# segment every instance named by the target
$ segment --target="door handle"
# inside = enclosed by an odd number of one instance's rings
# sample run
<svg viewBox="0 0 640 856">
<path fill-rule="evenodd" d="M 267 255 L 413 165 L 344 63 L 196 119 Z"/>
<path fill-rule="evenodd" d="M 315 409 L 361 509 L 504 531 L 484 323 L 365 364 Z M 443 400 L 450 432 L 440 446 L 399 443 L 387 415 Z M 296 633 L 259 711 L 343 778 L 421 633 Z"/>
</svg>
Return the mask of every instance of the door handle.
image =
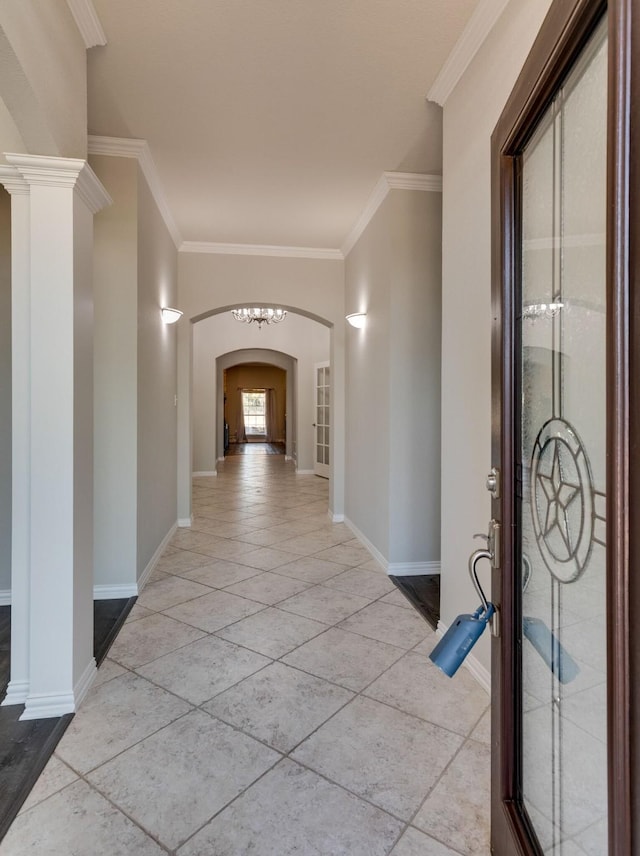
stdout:
<svg viewBox="0 0 640 856">
<path fill-rule="evenodd" d="M 491 616 L 489 620 L 492 636 L 497 637 L 500 635 L 500 628 L 499 611 L 497 606 L 489 602 L 480 583 L 476 567 L 479 561 L 487 558 L 492 568 L 498 567 L 499 559 L 495 551 L 496 541 L 499 531 L 499 525 L 495 521 L 491 521 L 494 531 L 492 537 L 490 525 L 490 534 L 487 536 L 482 535 L 473 537 L 479 537 L 486 538 L 487 542 L 487 548 L 474 551 L 469 558 L 469 573 L 473 584 L 480 598 L 485 613 L 489 613 L 489 608 L 491 607 Z"/>
<path fill-rule="evenodd" d="M 488 534 L 480 533 L 473 534 L 473 538 L 482 538 L 486 543 L 486 548 L 489 554 L 492 568 L 497 570 L 500 566 L 501 550 L 501 526 L 494 518 L 489 522 Z"/>
<path fill-rule="evenodd" d="M 484 549 L 480 549 L 473 552 L 469 559 L 469 574 L 476 590 L 480 597 L 485 613 L 488 609 L 488 601 L 479 580 L 477 573 L 476 566 L 479 561 L 486 558 L 491 562 L 492 555 L 489 550 Z"/>
</svg>

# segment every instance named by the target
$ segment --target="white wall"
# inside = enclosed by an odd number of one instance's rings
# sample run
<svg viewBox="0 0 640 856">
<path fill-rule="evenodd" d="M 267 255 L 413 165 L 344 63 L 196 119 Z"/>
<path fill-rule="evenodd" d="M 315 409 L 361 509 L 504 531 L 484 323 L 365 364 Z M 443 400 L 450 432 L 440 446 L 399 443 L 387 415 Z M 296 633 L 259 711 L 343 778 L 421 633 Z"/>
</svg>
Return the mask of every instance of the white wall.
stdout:
<svg viewBox="0 0 640 856">
<path fill-rule="evenodd" d="M 0 94 L 29 153 L 85 158 L 87 149 L 87 94 L 86 49 L 67 3 L 60 0 L 45 2 L 38 0 L 4 0 L 0 7 Z"/>
<path fill-rule="evenodd" d="M 190 517 L 192 459 L 191 390 L 192 335 L 195 327 L 189 321 L 220 307 L 251 303 L 273 303 L 313 314 L 331 324 L 330 357 L 333 370 L 332 384 L 333 402 L 332 448 L 334 463 L 330 485 L 330 509 L 339 516 L 344 510 L 344 266 L 341 260 L 327 260 L 193 253 L 179 253 L 179 307 L 186 314 L 178 325 L 179 347 L 179 462 L 178 515 L 183 521 Z"/>
<path fill-rule="evenodd" d="M 367 312 L 365 329 L 350 329 L 347 342 L 347 377 L 346 516 L 389 564 L 392 574 L 436 572 L 440 556 L 440 274 L 441 198 L 438 192 L 391 190 L 346 260 L 346 310 Z"/>
<path fill-rule="evenodd" d="M 94 339 L 94 507 L 94 584 L 101 587 L 135 585 L 137 558 L 137 403 L 138 253 L 137 216 L 138 212 L 137 163 L 132 159 L 97 156 L 91 158 L 91 165 L 113 199 L 113 203 L 97 214 L 94 223 L 94 308 L 95 316 Z"/>
<path fill-rule="evenodd" d="M 442 419 L 442 549 L 441 618 L 448 626 L 458 613 L 471 611 L 479 605 L 467 571 L 468 555 L 482 543 L 472 540 L 473 533 L 486 531 L 491 512 L 489 496 L 485 489 L 485 477 L 491 467 L 491 390 L 490 361 L 491 311 L 491 174 L 490 137 L 550 5 L 550 0 L 512 0 L 444 106 L 443 213 Z M 486 670 L 490 665 L 489 637 L 485 635 L 474 651 Z M 489 569 L 479 568 L 482 580 L 488 584 Z"/>
<path fill-rule="evenodd" d="M 12 496 L 11 466 L 12 454 L 12 415 L 11 398 L 12 394 L 11 373 L 12 369 L 11 352 L 11 203 L 9 194 L 0 187 L 0 604 L 3 599 L 3 592 L 8 592 L 11 587 L 11 542 Z"/>
<path fill-rule="evenodd" d="M 176 326 L 163 324 L 160 311 L 163 306 L 175 306 L 177 299 L 177 251 L 142 173 L 138 169 L 138 391 L 138 465 L 137 469 L 138 491 L 138 578 L 142 574 L 159 546 L 177 520 L 176 495 L 177 409 L 176 405 L 177 383 Z"/>
<path fill-rule="evenodd" d="M 298 361 L 298 387 L 296 392 L 297 466 L 299 470 L 312 470 L 314 453 L 314 363 L 329 360 L 330 348 L 330 335 L 328 327 L 292 312 L 281 324 L 259 330 L 255 325 L 241 324 L 233 319 L 228 311 L 205 319 L 194 325 L 193 336 L 193 472 L 207 472 L 215 470 L 217 432 L 219 428 L 215 418 L 216 388 L 216 358 L 230 351 L 254 348 L 268 349 L 288 354 Z"/>
</svg>

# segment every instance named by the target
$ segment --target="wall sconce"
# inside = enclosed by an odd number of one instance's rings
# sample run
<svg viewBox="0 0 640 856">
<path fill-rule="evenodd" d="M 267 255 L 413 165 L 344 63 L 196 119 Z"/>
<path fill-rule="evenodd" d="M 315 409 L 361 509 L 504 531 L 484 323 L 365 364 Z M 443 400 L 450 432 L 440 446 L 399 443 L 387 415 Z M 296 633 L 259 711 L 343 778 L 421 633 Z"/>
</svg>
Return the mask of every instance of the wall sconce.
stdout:
<svg viewBox="0 0 640 856">
<path fill-rule="evenodd" d="M 350 325 L 356 328 L 363 328 L 365 325 L 366 317 L 366 313 L 353 313 L 346 316 L 346 319 Z"/>
<path fill-rule="evenodd" d="M 162 321 L 167 324 L 172 324 L 177 322 L 183 314 L 183 312 L 174 308 L 166 307 L 161 308 Z"/>
</svg>

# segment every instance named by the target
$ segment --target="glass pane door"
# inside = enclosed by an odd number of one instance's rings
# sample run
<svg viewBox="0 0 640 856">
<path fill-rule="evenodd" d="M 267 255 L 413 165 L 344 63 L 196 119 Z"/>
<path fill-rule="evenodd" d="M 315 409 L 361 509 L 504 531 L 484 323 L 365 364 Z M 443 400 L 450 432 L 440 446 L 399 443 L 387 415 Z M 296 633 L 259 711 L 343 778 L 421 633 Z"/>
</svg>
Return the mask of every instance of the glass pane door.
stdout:
<svg viewBox="0 0 640 856">
<path fill-rule="evenodd" d="M 520 525 L 522 701 L 522 800 L 545 854 L 607 854 L 606 638 L 605 615 L 606 367 L 605 226 L 606 210 L 607 53 L 604 24 L 595 34 L 527 146 L 522 159 L 521 317 L 520 322 L 521 431 L 519 521 Z"/>
<path fill-rule="evenodd" d="M 329 362 L 315 365 L 315 421 L 314 425 L 315 433 L 315 459 L 314 472 L 318 475 L 328 478 L 330 470 L 330 369 Z"/>
</svg>

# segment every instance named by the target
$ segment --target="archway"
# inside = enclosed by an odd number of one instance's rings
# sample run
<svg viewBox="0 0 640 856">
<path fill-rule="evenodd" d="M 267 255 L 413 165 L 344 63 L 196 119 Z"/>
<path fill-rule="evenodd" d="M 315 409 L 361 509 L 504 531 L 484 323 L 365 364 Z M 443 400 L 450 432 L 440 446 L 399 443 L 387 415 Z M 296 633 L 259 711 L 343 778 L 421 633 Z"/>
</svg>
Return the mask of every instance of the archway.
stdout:
<svg viewBox="0 0 640 856">
<path fill-rule="evenodd" d="M 332 376 L 334 411 L 334 422 L 331 428 L 331 444 L 334 450 L 330 476 L 330 515 L 335 522 L 344 518 L 344 330 L 336 328 L 335 321 L 284 301 L 242 300 L 202 311 L 202 295 L 198 294 L 180 304 L 186 313 L 178 329 L 178 523 L 182 526 L 191 526 L 191 481 L 193 471 L 215 471 L 217 457 L 221 457 L 218 438 L 212 441 L 210 460 L 206 467 L 194 466 L 194 442 L 193 438 L 194 412 L 194 341 L 198 323 L 222 315 L 239 306 L 258 307 L 276 304 L 296 316 L 315 322 L 329 332 L 329 360 L 334 369 Z M 213 411 L 222 412 L 217 390 L 211 404 L 211 424 L 217 418 Z M 294 421 L 288 436 L 299 437 L 299 428 Z M 290 375 L 296 379 L 297 366 Z M 292 458 L 296 455 L 297 447 L 292 449 Z M 299 472 L 313 472 L 303 467 Z M 231 345 L 227 351 L 239 350 Z M 286 346 L 280 353 L 288 353 Z M 215 387 L 222 387 L 217 381 Z M 314 421 L 310 417 L 309 426 Z"/>
<path fill-rule="evenodd" d="M 255 349 L 240 349 L 224 354 L 216 359 L 216 404 L 215 425 L 222 425 L 224 409 L 224 397 L 223 378 L 225 370 L 242 363 L 261 363 L 278 367 L 286 372 L 286 398 L 287 402 L 286 415 L 286 458 L 295 460 L 295 452 L 297 440 L 296 434 L 297 426 L 295 417 L 296 407 L 296 386 L 297 360 L 289 354 L 269 349 L 253 348 Z M 224 439 L 217 430 L 217 461 L 222 460 L 224 456 Z"/>
</svg>

